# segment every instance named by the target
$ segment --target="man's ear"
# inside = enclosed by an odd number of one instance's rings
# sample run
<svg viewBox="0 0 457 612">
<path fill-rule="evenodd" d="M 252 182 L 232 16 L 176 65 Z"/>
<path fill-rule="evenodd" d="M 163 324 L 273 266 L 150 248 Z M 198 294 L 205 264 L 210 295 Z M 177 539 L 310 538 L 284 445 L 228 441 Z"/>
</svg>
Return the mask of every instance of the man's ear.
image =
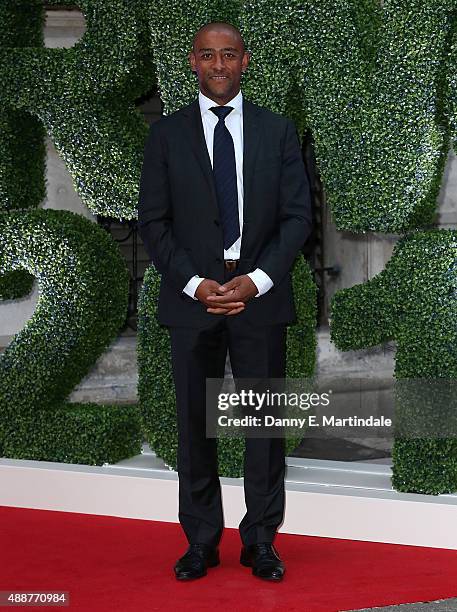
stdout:
<svg viewBox="0 0 457 612">
<path fill-rule="evenodd" d="M 242 72 L 245 73 L 247 69 L 251 58 L 251 54 L 249 51 L 245 51 L 244 54 L 242 62 Z"/>
<path fill-rule="evenodd" d="M 193 73 L 196 73 L 195 66 L 195 57 L 193 53 L 193 51 L 190 51 L 188 55 L 189 64 Z"/>
</svg>

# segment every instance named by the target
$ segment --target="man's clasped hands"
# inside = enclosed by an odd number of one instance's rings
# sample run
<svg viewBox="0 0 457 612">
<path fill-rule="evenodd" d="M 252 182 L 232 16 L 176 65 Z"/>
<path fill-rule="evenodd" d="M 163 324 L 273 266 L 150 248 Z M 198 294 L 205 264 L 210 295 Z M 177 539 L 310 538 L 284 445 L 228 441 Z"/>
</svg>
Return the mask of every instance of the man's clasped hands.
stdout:
<svg viewBox="0 0 457 612">
<path fill-rule="evenodd" d="M 204 279 L 198 286 L 194 296 L 207 307 L 207 312 L 217 314 L 234 315 L 243 311 L 247 302 L 258 293 L 257 287 L 248 275 L 241 275 L 235 277 L 223 285 L 220 285 L 217 281 L 209 279 Z"/>
</svg>

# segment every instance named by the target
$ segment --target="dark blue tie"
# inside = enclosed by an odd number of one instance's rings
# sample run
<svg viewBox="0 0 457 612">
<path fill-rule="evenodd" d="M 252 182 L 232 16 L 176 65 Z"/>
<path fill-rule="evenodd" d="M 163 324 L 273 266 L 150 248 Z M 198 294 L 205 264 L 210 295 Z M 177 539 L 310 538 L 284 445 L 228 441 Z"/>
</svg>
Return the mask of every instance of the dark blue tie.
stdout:
<svg viewBox="0 0 457 612">
<path fill-rule="evenodd" d="M 213 154 L 213 171 L 215 182 L 217 198 L 223 233 L 224 249 L 227 250 L 240 237 L 236 166 L 234 145 L 232 137 L 224 122 L 225 118 L 234 108 L 229 106 L 217 106 L 209 109 L 215 113 L 219 120 L 214 129 Z"/>
</svg>

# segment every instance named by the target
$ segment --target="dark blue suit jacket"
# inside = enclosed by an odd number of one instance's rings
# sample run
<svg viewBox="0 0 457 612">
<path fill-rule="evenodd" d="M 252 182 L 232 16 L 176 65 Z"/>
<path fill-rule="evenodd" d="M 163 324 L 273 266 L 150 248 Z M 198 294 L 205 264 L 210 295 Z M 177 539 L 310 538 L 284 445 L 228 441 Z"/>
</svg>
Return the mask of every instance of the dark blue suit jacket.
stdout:
<svg viewBox="0 0 457 612">
<path fill-rule="evenodd" d="M 198 100 L 151 125 L 145 148 L 139 195 L 138 224 L 139 232 L 154 265 L 162 276 L 158 308 L 158 319 L 163 325 L 201 327 L 227 315 L 206 313 L 206 306 L 183 293 L 183 289 L 194 274 L 224 283 L 223 241 L 211 164 L 204 136 Z M 245 274 L 259 267 L 272 279 L 274 286 L 265 294 L 248 302 L 244 311 L 236 315 L 257 326 L 295 322 L 295 312 L 290 273 L 293 262 L 310 234 L 312 222 L 310 190 L 295 127 L 292 121 L 243 98 L 243 228 L 240 258 L 240 273 Z"/>
</svg>

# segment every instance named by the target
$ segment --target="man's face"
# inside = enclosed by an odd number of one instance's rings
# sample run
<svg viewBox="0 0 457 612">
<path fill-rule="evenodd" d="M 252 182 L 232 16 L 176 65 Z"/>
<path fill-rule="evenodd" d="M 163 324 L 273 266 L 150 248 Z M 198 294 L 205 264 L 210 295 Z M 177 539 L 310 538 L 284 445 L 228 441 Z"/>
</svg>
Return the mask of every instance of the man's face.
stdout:
<svg viewBox="0 0 457 612">
<path fill-rule="evenodd" d="M 229 30 L 214 29 L 201 32 L 195 41 L 194 49 L 189 55 L 189 59 L 192 70 L 197 73 L 201 92 L 206 96 L 221 105 L 226 103 L 234 97 L 240 90 L 241 73 L 247 68 L 249 61 L 249 54 L 243 51 L 243 45 L 236 33 Z"/>
</svg>

